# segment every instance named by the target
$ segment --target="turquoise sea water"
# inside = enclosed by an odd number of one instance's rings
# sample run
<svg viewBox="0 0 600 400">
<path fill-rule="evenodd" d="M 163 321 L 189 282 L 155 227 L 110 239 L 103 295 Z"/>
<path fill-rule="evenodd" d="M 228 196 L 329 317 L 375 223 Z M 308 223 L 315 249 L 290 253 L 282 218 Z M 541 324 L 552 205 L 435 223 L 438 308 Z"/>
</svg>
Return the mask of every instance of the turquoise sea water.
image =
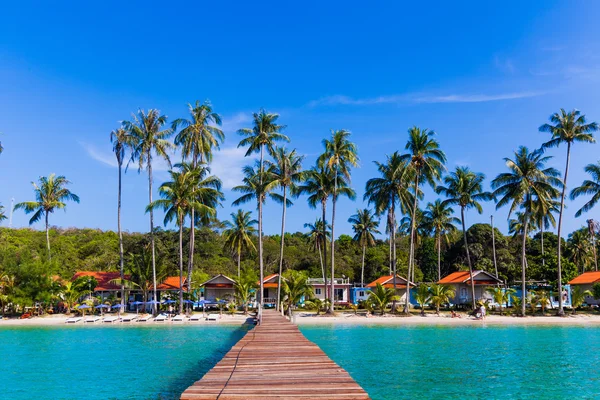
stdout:
<svg viewBox="0 0 600 400">
<path fill-rule="evenodd" d="M 330 357 L 351 374 L 373 399 L 533 399 L 583 399 L 600 398 L 600 328 L 569 327 L 366 327 L 301 327 L 305 336 L 319 345 Z"/>
<path fill-rule="evenodd" d="M 400 327 L 302 326 L 302 332 L 352 375 L 374 400 L 381 399 L 538 398 L 549 399 L 600 398 L 600 328 L 562 327 Z M 0 327 L 0 399 L 177 399 L 181 392 L 213 366 L 245 332 L 246 328 L 219 326 L 160 326 L 138 327 L 134 326 L 100 327 L 77 326 L 38 328 L 22 328 Z"/>
</svg>

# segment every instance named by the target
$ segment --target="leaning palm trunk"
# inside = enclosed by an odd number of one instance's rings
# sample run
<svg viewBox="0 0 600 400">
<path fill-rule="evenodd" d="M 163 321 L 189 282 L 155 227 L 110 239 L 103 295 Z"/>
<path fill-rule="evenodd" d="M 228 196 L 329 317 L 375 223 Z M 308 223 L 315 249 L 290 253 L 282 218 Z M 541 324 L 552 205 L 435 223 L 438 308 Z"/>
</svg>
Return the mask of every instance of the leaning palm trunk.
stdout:
<svg viewBox="0 0 600 400">
<path fill-rule="evenodd" d="M 123 240 L 121 224 L 121 208 L 122 186 L 122 162 L 119 158 L 118 173 L 118 225 L 119 247 L 120 266 L 121 292 L 121 301 L 120 303 L 123 308 L 125 302 L 125 296 L 124 273 L 124 259 Z"/>
<path fill-rule="evenodd" d="M 180 271 L 179 278 L 179 314 L 182 314 L 183 310 L 183 216 L 180 216 L 179 219 L 179 259 L 179 273 Z"/>
<path fill-rule="evenodd" d="M 325 222 L 326 220 L 326 207 L 327 203 L 325 199 L 322 202 L 322 209 L 323 229 L 322 233 L 323 237 L 323 270 L 324 288 L 325 292 L 324 296 L 325 300 L 332 298 L 328 294 L 328 287 L 326 270 L 327 268 L 327 239 L 326 241 L 327 233 L 327 227 Z"/>
<path fill-rule="evenodd" d="M 395 206 L 395 200 L 396 199 L 392 198 L 392 204 L 390 210 L 390 215 L 392 227 L 391 230 L 391 238 L 390 242 L 392 246 L 391 261 L 392 277 L 393 283 L 394 295 L 396 294 L 397 284 L 396 280 L 397 270 L 396 247 L 396 237 Z M 396 302 L 395 297 L 392 301 L 392 307 L 391 311 L 393 314 L 396 310 Z M 406 286 L 409 287 L 409 285 Z"/>
<path fill-rule="evenodd" d="M 468 242 L 467 238 L 465 220 L 464 211 L 464 207 L 461 207 L 461 218 L 463 233 L 464 244 L 466 253 L 467 260 L 469 268 L 471 289 L 472 299 L 472 306 L 474 310 L 476 305 L 475 293 L 475 289 L 473 277 L 473 271 L 469 253 Z"/>
<path fill-rule="evenodd" d="M 51 259 L 51 253 L 49 235 L 49 216 L 48 211 L 45 211 L 45 227 L 46 233 L 47 251 L 48 261 L 52 260 Z"/>
<path fill-rule="evenodd" d="M 543 220 L 540 225 L 541 233 L 541 249 L 542 261 L 542 265 L 545 266 L 545 262 L 544 245 L 544 231 Z"/>
<path fill-rule="evenodd" d="M 499 276 L 498 271 L 496 255 L 495 239 L 495 235 L 493 221 L 493 216 L 490 216 L 491 220 L 492 240 L 493 260 L 494 264 L 495 272 L 496 279 Z M 543 235 L 542 237 L 542 256 L 543 254 Z"/>
<path fill-rule="evenodd" d="M 527 214 L 525 217 L 525 222 L 523 227 L 522 250 L 521 254 L 522 258 L 522 288 L 521 311 L 523 318 L 526 312 L 526 267 L 527 263 L 526 258 L 526 242 L 528 223 L 527 218 Z M 561 295 L 562 291 L 559 291 L 559 300 L 563 296 Z M 562 304 L 562 300 L 560 303 Z"/>
<path fill-rule="evenodd" d="M 407 278 L 410 279 L 412 271 L 414 267 L 413 262 L 414 247 L 415 245 L 414 241 L 415 225 L 416 212 L 418 204 L 418 197 L 419 179 L 418 174 L 415 178 L 415 185 L 414 183 L 415 194 L 413 208 L 411 214 L 412 214 L 411 219 L 410 242 L 409 258 L 408 263 L 408 274 Z M 407 284 L 406 296 L 405 305 L 405 313 L 408 314 L 410 313 L 410 284 Z M 395 270 L 394 275 L 395 277 Z"/>
<path fill-rule="evenodd" d="M 364 287 L 364 272 L 365 260 L 366 244 L 363 244 L 362 252 L 362 256 L 361 275 L 361 287 Z"/>
<path fill-rule="evenodd" d="M 286 208 L 287 194 L 285 186 L 283 189 L 283 201 L 282 220 L 281 231 L 280 250 L 279 271 L 278 282 L 276 310 L 279 311 L 280 307 L 281 285 L 281 280 L 283 264 L 284 244 L 285 221 L 286 215 Z"/>
<path fill-rule="evenodd" d="M 438 253 L 438 281 L 442 280 L 441 279 L 441 235 L 438 231 Z"/>
<path fill-rule="evenodd" d="M 317 243 L 316 246 L 318 250 L 319 254 L 320 263 L 322 272 L 322 276 L 325 283 L 326 276 L 324 266 L 322 253 L 321 249 L 321 245 L 319 243 L 320 239 L 317 239 Z"/>
<path fill-rule="evenodd" d="M 557 233 L 558 237 L 557 254 L 557 263 L 559 303 L 558 313 L 559 317 L 564 315 L 563 300 L 561 293 L 562 293 L 562 274 L 561 251 L 561 239 L 562 221 L 564 206 L 565 195 L 567 186 L 567 181 L 569 165 L 570 157 L 570 148 L 571 144 L 570 141 L 567 145 L 567 155 L 563 185 L 561 197 L 560 210 L 559 214 L 558 229 Z"/>
<path fill-rule="evenodd" d="M 152 260 L 153 282 L 153 300 L 157 302 L 157 291 L 156 268 L 155 245 L 154 230 L 153 215 L 153 211 L 154 210 L 150 209 L 150 230 L 151 246 Z M 148 170 L 149 192 L 149 204 L 152 204 L 152 174 L 151 157 L 148 153 Z M 153 314 L 157 314 L 157 305 L 153 303 Z"/>
<path fill-rule="evenodd" d="M 329 309 L 327 313 L 332 314 L 334 313 L 335 293 L 335 238 L 334 234 L 335 218 L 336 211 L 337 189 L 337 170 L 336 175 L 334 181 L 334 193 L 332 199 L 332 211 L 331 246 L 331 280 L 330 284 L 331 288 L 330 292 L 331 298 Z"/>
</svg>

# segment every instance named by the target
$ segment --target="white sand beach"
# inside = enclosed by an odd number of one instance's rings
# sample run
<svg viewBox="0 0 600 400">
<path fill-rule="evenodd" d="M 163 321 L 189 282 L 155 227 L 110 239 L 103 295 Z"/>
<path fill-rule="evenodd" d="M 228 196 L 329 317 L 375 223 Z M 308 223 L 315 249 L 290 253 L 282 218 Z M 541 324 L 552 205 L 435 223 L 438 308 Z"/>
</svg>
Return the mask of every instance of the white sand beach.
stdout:
<svg viewBox="0 0 600 400">
<path fill-rule="evenodd" d="M 68 318 L 73 317 L 73 315 L 50 315 L 39 317 L 35 317 L 27 319 L 9 318 L 0 319 L 0 329 L 4 326 L 58 326 L 62 325 L 77 326 L 143 326 L 152 326 L 168 324 L 171 325 L 221 325 L 225 324 L 230 325 L 241 325 L 247 322 L 250 315 L 245 316 L 241 314 L 233 316 L 225 314 L 216 319 L 209 321 L 202 317 L 197 321 L 188 321 L 187 318 L 184 322 L 175 321 L 155 322 L 151 320 L 147 322 L 139 322 L 135 321 L 129 322 L 123 322 L 103 323 L 101 320 L 94 323 L 84 323 L 85 317 L 78 322 L 73 324 L 66 324 Z M 122 316 L 135 316 L 135 314 L 122 314 Z"/>
</svg>

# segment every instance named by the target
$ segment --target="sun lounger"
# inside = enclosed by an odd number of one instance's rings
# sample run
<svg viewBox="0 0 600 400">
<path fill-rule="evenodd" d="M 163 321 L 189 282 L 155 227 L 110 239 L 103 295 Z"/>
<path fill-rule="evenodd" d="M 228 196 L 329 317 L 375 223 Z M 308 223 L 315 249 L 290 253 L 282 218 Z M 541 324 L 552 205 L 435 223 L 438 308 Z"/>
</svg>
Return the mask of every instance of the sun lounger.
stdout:
<svg viewBox="0 0 600 400">
<path fill-rule="evenodd" d="M 80 317 L 71 317 L 69 318 L 64 322 L 69 323 L 77 323 L 83 319 Z"/>
<path fill-rule="evenodd" d="M 220 318 L 219 314 L 209 314 L 206 319 L 208 321 L 212 321 L 210 320 L 216 321 Z"/>
<path fill-rule="evenodd" d="M 113 323 L 118 321 L 119 319 L 119 317 L 115 316 L 108 316 L 110 317 L 105 317 L 102 322 L 107 323 Z"/>
<path fill-rule="evenodd" d="M 156 322 L 165 322 L 169 320 L 168 316 L 163 314 L 161 314 L 154 318 L 155 323 Z"/>
<path fill-rule="evenodd" d="M 137 320 L 138 316 L 136 315 L 127 315 L 129 316 L 124 316 L 121 318 L 121 322 L 132 322 L 136 320 Z"/>
<path fill-rule="evenodd" d="M 185 315 L 178 315 L 172 318 L 173 323 L 174 322 L 185 322 L 188 317 Z"/>
<path fill-rule="evenodd" d="M 84 323 L 95 323 L 101 320 L 102 319 L 98 316 L 90 316 L 92 317 L 87 317 L 84 321 Z"/>
<path fill-rule="evenodd" d="M 201 314 L 193 314 L 193 315 L 189 317 L 189 321 L 199 321 L 205 317 Z"/>
<path fill-rule="evenodd" d="M 143 316 L 142 316 L 137 319 L 137 322 L 147 322 L 152 320 L 152 315 L 148 314 Z"/>
</svg>

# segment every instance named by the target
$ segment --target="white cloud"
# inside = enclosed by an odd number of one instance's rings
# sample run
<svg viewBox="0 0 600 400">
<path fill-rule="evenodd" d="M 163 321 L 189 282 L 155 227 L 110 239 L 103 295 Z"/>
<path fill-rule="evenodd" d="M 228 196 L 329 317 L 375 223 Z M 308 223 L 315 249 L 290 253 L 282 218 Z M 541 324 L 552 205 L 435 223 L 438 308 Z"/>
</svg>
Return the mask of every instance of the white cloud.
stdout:
<svg viewBox="0 0 600 400">
<path fill-rule="evenodd" d="M 222 180 L 224 189 L 230 189 L 235 186 L 241 184 L 243 178 L 242 167 L 250 162 L 247 158 L 244 157 L 246 149 L 234 147 L 222 147 L 220 151 L 215 152 L 213 156 L 213 160 L 210 166 L 212 174 L 216 175 Z"/>
<path fill-rule="evenodd" d="M 521 91 L 519 92 L 513 92 L 494 94 L 456 94 L 442 95 L 410 94 L 383 96 L 368 98 L 352 98 L 348 96 L 341 95 L 327 96 L 320 99 L 311 101 L 307 105 L 311 107 L 334 105 L 366 105 L 389 104 L 403 104 L 444 103 L 472 103 L 519 99 L 540 96 L 546 92 L 534 91 Z"/>
<path fill-rule="evenodd" d="M 222 118 L 222 125 L 221 129 L 222 129 L 224 133 L 234 134 L 238 130 L 245 127 L 251 122 L 252 118 L 251 114 L 241 112 L 238 113 L 231 116 L 225 117 Z"/>
<path fill-rule="evenodd" d="M 78 143 L 83 147 L 90 157 L 99 162 L 105 165 L 112 167 L 118 167 L 118 164 L 115 155 L 111 152 L 102 151 L 97 149 L 93 146 L 89 144 L 82 142 Z"/>
</svg>

